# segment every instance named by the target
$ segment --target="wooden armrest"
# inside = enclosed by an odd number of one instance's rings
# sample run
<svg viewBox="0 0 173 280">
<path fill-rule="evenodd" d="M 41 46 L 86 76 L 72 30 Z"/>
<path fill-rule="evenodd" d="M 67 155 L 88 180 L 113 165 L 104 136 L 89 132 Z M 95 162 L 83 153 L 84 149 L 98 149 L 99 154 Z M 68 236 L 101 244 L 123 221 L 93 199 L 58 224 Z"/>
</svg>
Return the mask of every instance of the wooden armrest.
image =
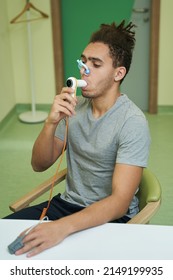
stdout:
<svg viewBox="0 0 173 280">
<path fill-rule="evenodd" d="M 147 205 L 136 215 L 130 220 L 126 223 L 131 224 L 147 224 L 152 217 L 157 211 L 160 206 L 160 202 L 162 201 L 159 200 L 155 202 L 151 202 L 147 203 Z"/>
<path fill-rule="evenodd" d="M 45 181 L 41 184 L 31 191 L 15 202 L 10 205 L 9 208 L 14 212 L 16 212 L 26 207 L 32 202 L 40 196 L 46 192 L 51 188 L 53 180 L 55 185 L 59 183 L 65 179 L 67 171 L 67 169 L 63 169 L 63 170 L 59 172 L 56 176 L 54 174 L 52 177 Z"/>
</svg>

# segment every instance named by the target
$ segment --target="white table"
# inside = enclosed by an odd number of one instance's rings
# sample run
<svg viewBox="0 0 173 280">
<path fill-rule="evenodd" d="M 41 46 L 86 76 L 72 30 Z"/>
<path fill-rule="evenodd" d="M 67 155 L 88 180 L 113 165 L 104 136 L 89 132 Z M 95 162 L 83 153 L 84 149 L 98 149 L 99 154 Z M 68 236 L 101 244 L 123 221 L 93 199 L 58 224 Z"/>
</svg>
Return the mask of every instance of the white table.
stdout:
<svg viewBox="0 0 173 280">
<path fill-rule="evenodd" d="M 53 248 L 49 249 L 34 257 L 31 259 L 40 260 L 96 260 L 142 260 L 146 259 L 153 260 L 173 260 L 173 226 L 146 225 L 114 224 L 110 223 L 73 234 L 67 238 L 61 243 Z M 8 253 L 7 246 L 24 230 L 38 222 L 37 221 L 19 220 L 4 220 L 0 219 L 0 260 L 21 260 L 26 259 L 26 255 L 16 256 Z"/>
</svg>

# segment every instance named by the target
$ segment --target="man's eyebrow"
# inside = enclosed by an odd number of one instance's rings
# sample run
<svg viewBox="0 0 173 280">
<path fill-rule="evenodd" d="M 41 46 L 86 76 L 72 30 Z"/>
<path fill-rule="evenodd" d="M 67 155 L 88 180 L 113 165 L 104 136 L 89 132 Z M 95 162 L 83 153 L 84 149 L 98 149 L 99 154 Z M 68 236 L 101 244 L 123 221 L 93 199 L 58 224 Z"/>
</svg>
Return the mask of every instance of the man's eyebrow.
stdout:
<svg viewBox="0 0 173 280">
<path fill-rule="evenodd" d="M 100 58 L 94 57 L 88 57 L 88 60 L 98 62 L 103 63 L 103 62 Z M 81 59 L 85 59 L 83 60 L 87 61 L 87 59 L 85 55 L 83 53 L 81 56 Z"/>
</svg>

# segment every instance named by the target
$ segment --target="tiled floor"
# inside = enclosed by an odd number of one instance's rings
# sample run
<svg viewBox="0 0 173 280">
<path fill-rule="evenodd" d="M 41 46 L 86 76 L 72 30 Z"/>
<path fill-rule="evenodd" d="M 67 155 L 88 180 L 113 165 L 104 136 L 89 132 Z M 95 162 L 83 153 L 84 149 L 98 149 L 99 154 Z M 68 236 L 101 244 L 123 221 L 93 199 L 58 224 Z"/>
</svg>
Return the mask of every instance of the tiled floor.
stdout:
<svg viewBox="0 0 173 280">
<path fill-rule="evenodd" d="M 10 120 L 0 132 L 0 175 L 1 179 L 0 192 L 0 217 L 3 217 L 9 213 L 8 205 L 35 186 L 54 174 L 57 167 L 57 163 L 49 170 L 43 173 L 37 173 L 33 172 L 30 163 L 32 146 L 43 124 L 26 124 L 19 122 L 17 116 L 13 116 Z M 146 114 L 150 126 L 152 142 L 148 168 L 158 177 L 162 187 L 162 203 L 159 211 L 153 218 L 151 222 L 154 224 L 169 225 L 173 225 L 173 148 L 173 113 L 161 113 L 157 115 Z M 47 199 L 49 194 L 45 194 L 43 199 Z"/>
</svg>

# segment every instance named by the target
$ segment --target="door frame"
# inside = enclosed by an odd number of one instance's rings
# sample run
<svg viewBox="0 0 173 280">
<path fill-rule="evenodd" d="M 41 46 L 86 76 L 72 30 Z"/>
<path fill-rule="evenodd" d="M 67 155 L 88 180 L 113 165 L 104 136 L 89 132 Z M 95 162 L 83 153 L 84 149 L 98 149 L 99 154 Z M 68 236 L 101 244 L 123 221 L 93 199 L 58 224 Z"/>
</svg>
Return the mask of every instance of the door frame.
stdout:
<svg viewBox="0 0 173 280">
<path fill-rule="evenodd" d="M 150 40 L 150 62 L 149 66 L 150 70 L 149 81 L 149 97 L 148 112 L 155 115 L 158 111 L 158 79 L 159 45 L 159 38 L 160 16 L 160 0 L 151 0 L 151 9 Z M 56 93 L 59 93 L 64 84 L 64 78 L 63 55 L 62 33 L 61 16 L 61 0 L 50 0 L 51 7 L 52 29 L 53 45 L 54 61 L 55 77 L 56 89 Z"/>
<path fill-rule="evenodd" d="M 61 0 L 50 0 L 51 13 L 52 23 L 52 32 L 53 46 L 54 66 L 55 78 L 55 82 L 56 94 L 59 94 L 64 84 L 64 74 L 63 57 L 63 53 L 62 34 L 61 13 Z"/>
<path fill-rule="evenodd" d="M 154 114 L 158 113 L 158 80 L 159 60 L 159 39 L 160 19 L 160 0 L 152 0 L 151 3 L 151 17 L 150 38 L 150 63 L 149 68 L 150 68 L 149 89 L 149 113 Z"/>
</svg>

